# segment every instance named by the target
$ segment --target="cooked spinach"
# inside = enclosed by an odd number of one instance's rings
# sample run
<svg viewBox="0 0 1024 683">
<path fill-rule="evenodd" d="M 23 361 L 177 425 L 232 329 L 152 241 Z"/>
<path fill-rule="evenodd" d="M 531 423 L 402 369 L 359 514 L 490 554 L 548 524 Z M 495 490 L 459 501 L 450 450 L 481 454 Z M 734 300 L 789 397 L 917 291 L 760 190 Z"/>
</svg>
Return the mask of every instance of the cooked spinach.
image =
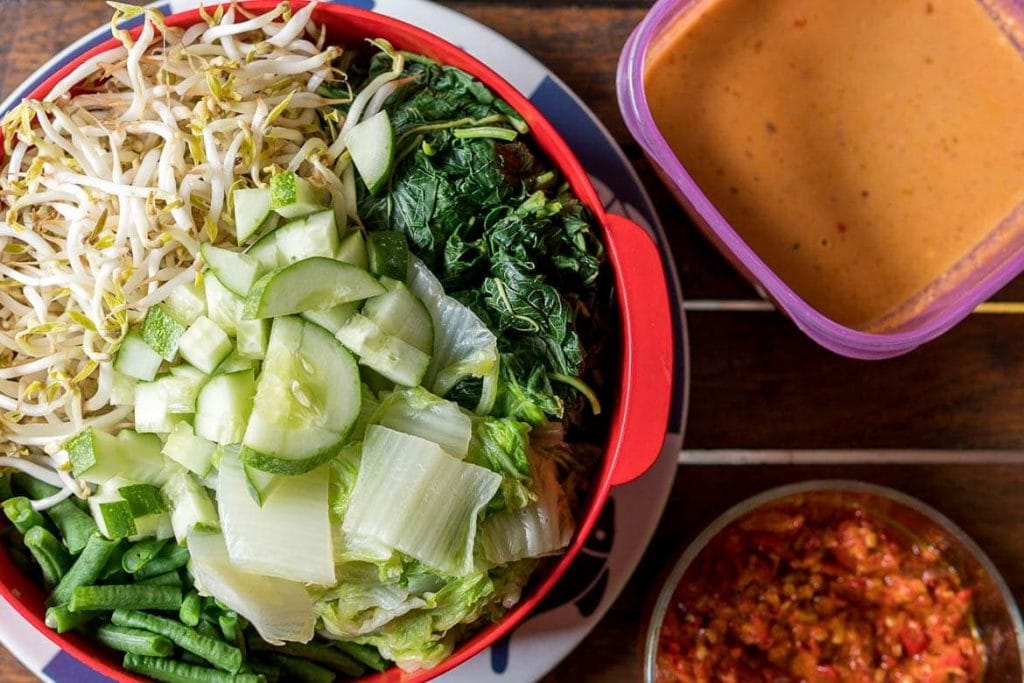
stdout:
<svg viewBox="0 0 1024 683">
<path fill-rule="evenodd" d="M 553 377 L 578 377 L 585 372 L 587 353 L 595 338 L 582 342 L 578 331 L 596 307 L 605 253 L 586 210 L 517 136 L 527 130 L 522 118 L 478 81 L 458 69 L 418 60 L 407 63 L 399 88 L 384 102 L 396 133 L 398 156 L 387 190 L 372 196 L 361 187 L 358 212 L 369 230 L 400 230 L 450 294 L 470 307 L 497 334 L 502 355 L 497 413 L 536 424 L 550 417 L 562 418 L 568 404 L 578 405 L 581 396 L 573 385 L 551 381 Z M 479 380 L 464 380 L 448 394 L 465 405 L 474 405 L 480 391 Z M 367 80 L 392 67 L 389 56 L 379 53 L 369 64 Z"/>
</svg>

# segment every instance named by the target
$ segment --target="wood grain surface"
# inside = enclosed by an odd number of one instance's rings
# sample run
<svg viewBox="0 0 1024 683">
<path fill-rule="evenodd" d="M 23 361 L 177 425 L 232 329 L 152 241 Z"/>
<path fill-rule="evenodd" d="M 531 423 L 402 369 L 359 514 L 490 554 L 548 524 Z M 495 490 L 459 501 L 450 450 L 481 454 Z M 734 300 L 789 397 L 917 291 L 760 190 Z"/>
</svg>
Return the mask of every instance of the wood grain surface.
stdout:
<svg viewBox="0 0 1024 683">
<path fill-rule="evenodd" d="M 542 680 L 615 682 L 639 680 L 640 643 L 645 631 L 644 615 L 666 564 L 701 527 L 738 500 L 778 484 L 814 478 L 855 478 L 896 487 L 942 510 L 978 542 L 1002 571 L 1018 600 L 1024 597 L 1024 470 L 1021 466 L 970 464 L 970 450 L 1024 448 L 1024 315 L 974 315 L 937 341 L 898 359 L 868 363 L 840 358 L 818 347 L 779 314 L 702 312 L 688 315 L 692 376 L 687 447 L 697 449 L 794 449 L 935 448 L 964 450 L 964 464 L 896 465 L 847 463 L 822 466 L 742 466 L 712 465 L 680 466 L 670 501 L 655 538 L 635 576 L 607 616 L 577 650 Z M 485 23 L 524 47 L 559 75 L 599 115 L 630 156 L 655 201 L 670 238 L 686 298 L 754 299 L 754 292 L 699 234 L 657 179 L 624 127 L 615 98 L 614 73 L 619 51 L 632 27 L 640 20 L 650 3 L 615 0 L 572 3 L 559 0 L 507 3 L 481 1 L 444 3 Z M 106 21 L 110 12 L 101 0 L 0 0 L 0 92 L 3 96 L 49 56 L 82 33 Z M 34 679 L 0 646 L 0 682 L 23 683 Z M 1024 301 L 1024 282 L 1016 280 L 995 298 Z"/>
</svg>

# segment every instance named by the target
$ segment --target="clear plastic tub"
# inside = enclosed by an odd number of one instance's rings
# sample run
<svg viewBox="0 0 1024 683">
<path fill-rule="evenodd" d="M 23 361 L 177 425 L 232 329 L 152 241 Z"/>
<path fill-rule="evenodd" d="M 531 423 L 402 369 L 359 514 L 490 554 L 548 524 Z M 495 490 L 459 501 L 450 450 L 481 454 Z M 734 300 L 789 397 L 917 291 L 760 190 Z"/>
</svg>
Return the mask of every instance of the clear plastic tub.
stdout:
<svg viewBox="0 0 1024 683">
<path fill-rule="evenodd" d="M 727 258 L 753 283 L 761 288 L 809 337 L 834 352 L 854 358 L 881 359 L 901 355 L 941 335 L 968 315 L 973 309 L 1024 270 L 1024 207 L 1020 207 L 1001 222 L 968 254 L 919 293 L 865 331 L 843 325 L 823 314 L 795 292 L 748 244 L 713 205 L 670 148 L 654 122 L 644 90 L 644 63 L 652 42 L 688 12 L 707 0 L 658 0 L 629 37 L 619 58 L 617 81 L 618 100 L 627 126 L 670 189 L 703 231 Z M 1019 49 L 1024 43 L 1024 3 L 1019 0 L 976 0 L 982 3 L 995 22 Z"/>
</svg>

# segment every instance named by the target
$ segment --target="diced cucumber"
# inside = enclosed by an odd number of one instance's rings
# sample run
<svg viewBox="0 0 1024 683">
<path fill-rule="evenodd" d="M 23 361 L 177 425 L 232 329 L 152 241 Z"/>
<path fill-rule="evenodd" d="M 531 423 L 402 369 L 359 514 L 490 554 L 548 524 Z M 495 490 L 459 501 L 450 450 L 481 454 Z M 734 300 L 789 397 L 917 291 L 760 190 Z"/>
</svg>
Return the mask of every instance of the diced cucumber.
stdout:
<svg viewBox="0 0 1024 683">
<path fill-rule="evenodd" d="M 337 224 L 333 210 L 323 210 L 286 224 L 266 235 L 252 245 L 246 254 L 257 261 L 262 269 L 266 272 L 300 260 L 315 256 L 334 258 L 340 246 Z"/>
<path fill-rule="evenodd" d="M 270 330 L 270 321 L 266 319 L 247 320 L 243 319 L 238 321 L 236 328 L 236 352 L 240 357 L 255 360 L 261 360 L 265 356 Z"/>
<path fill-rule="evenodd" d="M 252 359 L 248 359 L 243 357 L 234 350 L 221 362 L 213 374 L 231 373 L 251 369 L 255 369 L 256 363 Z"/>
<path fill-rule="evenodd" d="M 159 488 L 149 484 L 133 483 L 118 487 L 118 492 L 123 499 L 128 502 L 133 517 L 141 517 L 168 512 L 169 508 Z"/>
<path fill-rule="evenodd" d="M 167 458 L 181 465 L 190 471 L 201 477 L 207 476 L 212 468 L 217 445 L 208 439 L 195 435 L 192 426 L 183 421 L 177 423 L 168 436 L 161 453 Z"/>
<path fill-rule="evenodd" d="M 322 327 L 333 335 L 353 315 L 359 312 L 359 308 L 360 302 L 348 302 L 350 303 L 341 304 L 332 308 L 320 311 L 305 311 L 300 315 L 306 320 Z"/>
<path fill-rule="evenodd" d="M 179 544 L 183 544 L 191 531 L 210 532 L 218 531 L 220 526 L 216 508 L 206 490 L 187 472 L 183 471 L 172 477 L 162 489 L 163 493 L 171 503 L 171 522 L 175 538 Z"/>
<path fill-rule="evenodd" d="M 361 230 L 356 230 L 342 239 L 335 255 L 336 259 L 353 265 L 365 270 L 369 270 L 368 256 L 365 239 Z"/>
<path fill-rule="evenodd" d="M 401 282 L 388 280 L 385 284 L 389 292 L 369 299 L 364 303 L 362 314 L 377 324 L 385 333 L 399 338 L 429 355 L 433 353 L 434 332 L 432 319 L 426 307 L 420 299 Z"/>
<path fill-rule="evenodd" d="M 393 231 L 376 231 L 368 233 L 366 238 L 367 242 L 368 262 L 370 271 L 379 277 L 387 277 L 400 281 L 406 281 L 408 274 L 409 260 L 410 254 L 404 233 Z"/>
<path fill-rule="evenodd" d="M 170 511 L 157 514 L 147 515 L 141 517 L 137 517 L 133 520 L 136 529 L 135 533 L 129 536 L 128 541 L 134 542 L 151 537 L 161 540 L 173 537 L 173 528 Z"/>
<path fill-rule="evenodd" d="M 130 406 L 134 405 L 135 399 L 135 387 L 138 380 L 115 370 L 113 374 L 112 384 L 110 398 L 111 405 L 120 406 Z"/>
<path fill-rule="evenodd" d="M 269 188 L 240 188 L 233 191 L 232 197 L 234 212 L 234 218 L 237 244 L 240 246 L 259 230 L 271 214 L 271 193 Z"/>
<path fill-rule="evenodd" d="M 294 171 L 285 171 L 272 177 L 270 181 L 270 208 L 284 218 L 295 218 L 312 213 L 323 208 L 323 193 L 307 180 L 298 176 Z"/>
<path fill-rule="evenodd" d="M 352 157 L 353 164 L 372 195 L 376 194 L 387 185 L 394 159 L 395 134 L 386 110 L 382 110 L 351 128 L 344 136 L 345 144 Z"/>
<path fill-rule="evenodd" d="M 201 315 L 206 315 L 207 311 L 205 292 L 192 283 L 188 282 L 178 286 L 168 296 L 163 305 L 172 316 L 184 325 L 189 325 Z"/>
<path fill-rule="evenodd" d="M 261 507 L 275 490 L 285 481 L 288 475 L 276 474 L 259 470 L 249 465 L 243 465 L 244 474 L 249 493 L 253 500 Z"/>
<path fill-rule="evenodd" d="M 201 385 L 207 378 L 207 374 L 198 369 L 186 363 L 179 363 L 169 367 L 169 373 L 176 377 L 181 377 L 189 379 Z"/>
<path fill-rule="evenodd" d="M 229 290 L 215 277 L 208 277 L 204 279 L 207 304 L 207 317 L 216 324 L 230 336 L 235 336 L 237 322 L 241 317 L 243 299 Z"/>
<path fill-rule="evenodd" d="M 190 368 L 194 374 L 177 373 L 164 375 L 157 378 L 154 383 L 159 385 L 165 396 L 167 411 L 174 415 L 187 415 L 195 412 L 195 401 L 201 387 L 207 379 L 206 375 L 197 369 L 190 366 L 184 366 Z"/>
<path fill-rule="evenodd" d="M 167 466 L 160 452 L 162 445 L 158 437 L 147 434 L 139 434 L 131 430 L 124 430 L 115 436 L 89 426 L 65 443 L 72 469 L 73 476 L 95 484 L 102 484 L 119 475 L 129 477 L 133 480 L 158 485 L 164 483 L 169 475 Z"/>
<path fill-rule="evenodd" d="M 200 252 L 214 277 L 229 290 L 238 296 L 244 296 L 262 273 L 258 261 L 247 254 L 217 247 L 210 244 L 203 244 L 200 248 Z"/>
<path fill-rule="evenodd" d="M 360 358 L 359 362 L 399 385 L 408 386 L 418 386 L 424 377 L 430 361 L 430 356 L 399 338 L 385 333 L 375 322 L 360 314 L 356 314 L 336 333 L 336 337 L 350 350 Z"/>
<path fill-rule="evenodd" d="M 260 278 L 245 299 L 243 318 L 250 319 L 274 317 L 308 311 L 329 309 L 341 304 L 364 299 L 385 292 L 383 286 L 369 273 L 354 266 L 330 258 L 311 257 L 278 269 Z"/>
<path fill-rule="evenodd" d="M 207 316 L 200 316 L 186 331 L 179 340 L 179 350 L 183 358 L 201 371 L 207 373 L 213 372 L 232 350 L 232 344 L 227 334 Z"/>
<path fill-rule="evenodd" d="M 93 517 L 101 534 L 107 538 L 113 540 L 129 537 L 136 533 L 136 528 L 133 516 L 128 502 L 122 498 L 116 490 L 101 486 L 98 491 L 94 492 L 88 499 L 88 504 Z"/>
<path fill-rule="evenodd" d="M 171 412 L 166 391 L 163 384 L 159 380 L 150 382 L 141 382 L 136 385 L 134 418 L 136 430 L 141 433 L 169 433 L 181 418 L 177 417 Z"/>
<path fill-rule="evenodd" d="M 358 369 L 354 360 L 347 350 L 327 332 L 318 326 L 296 317 L 281 317 L 274 320 L 250 419 L 242 442 L 251 452 L 242 453 L 245 464 L 264 471 L 285 474 L 298 474 L 307 472 L 334 455 L 343 443 L 359 414 L 361 396 Z"/>
<path fill-rule="evenodd" d="M 158 304 L 150 307 L 147 311 L 140 328 L 140 337 L 165 360 L 172 361 L 177 354 L 178 342 L 186 327 L 169 313 L 164 307 Z"/>
<path fill-rule="evenodd" d="M 149 381 L 154 379 L 162 361 L 162 357 L 145 342 L 137 331 L 133 330 L 127 333 L 123 339 L 114 361 L 114 369 L 123 374 L 140 380 Z"/>
<path fill-rule="evenodd" d="M 253 407 L 253 399 L 256 387 L 253 370 L 249 369 L 237 372 L 214 375 L 201 390 L 197 399 L 194 427 L 195 434 L 221 445 L 241 442 Z"/>
</svg>

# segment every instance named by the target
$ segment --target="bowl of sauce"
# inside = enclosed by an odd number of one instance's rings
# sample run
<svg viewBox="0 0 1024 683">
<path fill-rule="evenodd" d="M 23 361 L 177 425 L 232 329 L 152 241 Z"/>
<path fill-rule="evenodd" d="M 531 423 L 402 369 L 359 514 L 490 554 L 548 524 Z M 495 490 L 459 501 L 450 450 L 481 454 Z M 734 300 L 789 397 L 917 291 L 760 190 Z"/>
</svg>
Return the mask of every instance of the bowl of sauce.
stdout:
<svg viewBox="0 0 1024 683">
<path fill-rule="evenodd" d="M 1024 268 L 1024 125 L 1024 3 L 1013 0 L 761 0 L 660 0 L 635 30 L 619 59 L 618 96 L 628 127 L 685 208 L 731 261 L 817 342 L 842 354 L 866 359 L 902 354 L 944 332 Z"/>
<path fill-rule="evenodd" d="M 1021 680 L 1024 638 L 1019 611 L 1001 576 L 981 550 L 947 518 L 919 501 L 892 490 L 851 481 L 820 481 L 775 488 L 738 504 L 715 521 L 688 546 L 670 574 L 656 602 L 646 642 L 645 680 L 649 683 L 683 683 L 736 681 L 772 683 L 783 681 L 878 683 L 979 683 Z"/>
</svg>

